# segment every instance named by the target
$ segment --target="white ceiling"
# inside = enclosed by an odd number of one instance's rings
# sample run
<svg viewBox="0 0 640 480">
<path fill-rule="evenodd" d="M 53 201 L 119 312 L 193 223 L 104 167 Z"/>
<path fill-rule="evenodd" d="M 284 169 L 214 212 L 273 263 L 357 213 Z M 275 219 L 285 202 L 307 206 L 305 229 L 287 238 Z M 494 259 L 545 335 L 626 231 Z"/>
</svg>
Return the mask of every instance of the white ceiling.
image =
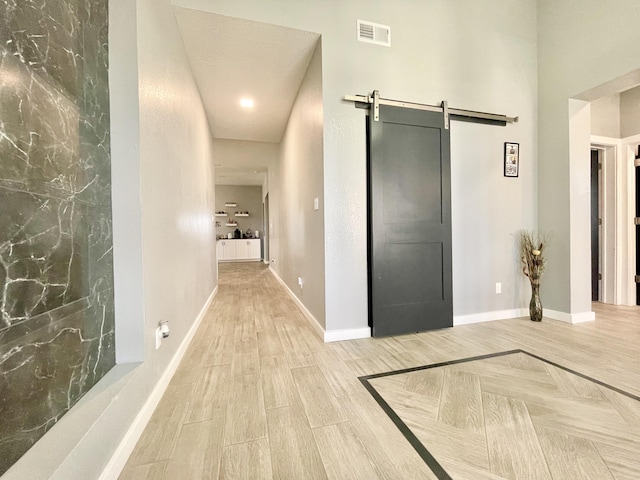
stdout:
<svg viewBox="0 0 640 480">
<path fill-rule="evenodd" d="M 279 143 L 281 139 L 294 101 L 320 35 L 314 33 L 174 6 L 176 16 L 194 76 L 201 95 L 214 137 L 219 138 Z M 256 105 L 251 109 L 243 109 L 239 103 L 242 97 L 252 97 Z"/>
</svg>

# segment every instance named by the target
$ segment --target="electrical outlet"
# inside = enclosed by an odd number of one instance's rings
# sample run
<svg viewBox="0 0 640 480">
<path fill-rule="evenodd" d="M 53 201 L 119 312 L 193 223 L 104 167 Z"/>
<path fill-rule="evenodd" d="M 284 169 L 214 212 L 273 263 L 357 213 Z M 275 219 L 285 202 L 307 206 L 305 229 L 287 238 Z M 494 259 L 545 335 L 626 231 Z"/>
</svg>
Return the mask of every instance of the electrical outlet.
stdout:
<svg viewBox="0 0 640 480">
<path fill-rule="evenodd" d="M 316 197 L 314 199 L 314 211 L 320 210 L 319 209 L 319 199 L 320 198 Z"/>
<path fill-rule="evenodd" d="M 156 338 L 155 345 L 156 350 L 158 350 L 160 348 L 162 340 L 162 337 L 161 326 L 157 327 L 155 334 Z"/>
<path fill-rule="evenodd" d="M 502 290 L 501 285 L 501 283 L 496 283 L 495 288 L 495 290 L 496 294 L 500 294 Z"/>
<path fill-rule="evenodd" d="M 303 281 L 302 277 L 298 277 L 298 284 L 302 290 L 303 287 Z"/>
</svg>

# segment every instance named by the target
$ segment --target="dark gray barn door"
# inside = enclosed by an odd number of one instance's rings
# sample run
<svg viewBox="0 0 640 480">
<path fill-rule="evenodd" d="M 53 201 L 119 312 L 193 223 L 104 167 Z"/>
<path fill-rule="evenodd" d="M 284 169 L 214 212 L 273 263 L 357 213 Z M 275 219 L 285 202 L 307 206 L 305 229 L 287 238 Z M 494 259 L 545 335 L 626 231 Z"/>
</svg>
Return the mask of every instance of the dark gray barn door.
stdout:
<svg viewBox="0 0 640 480">
<path fill-rule="evenodd" d="M 452 297 L 450 161 L 450 131 L 444 128 L 443 113 L 401 108 L 381 105 L 379 121 L 373 121 L 373 115 L 369 115 L 369 261 L 370 321 L 373 336 L 397 335 L 453 326 Z"/>
</svg>

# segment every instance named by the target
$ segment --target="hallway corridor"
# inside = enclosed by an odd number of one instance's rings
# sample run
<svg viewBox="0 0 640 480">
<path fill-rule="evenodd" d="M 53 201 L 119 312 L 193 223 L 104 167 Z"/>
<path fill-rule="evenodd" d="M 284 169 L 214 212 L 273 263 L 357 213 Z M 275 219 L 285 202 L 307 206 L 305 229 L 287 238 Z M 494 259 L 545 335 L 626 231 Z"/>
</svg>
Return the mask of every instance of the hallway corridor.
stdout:
<svg viewBox="0 0 640 480">
<path fill-rule="evenodd" d="M 640 401 L 640 331 L 639 309 L 632 307 L 613 308 L 596 305 L 598 321 L 575 326 L 545 319 L 539 324 L 523 318 L 463 326 L 422 334 L 324 344 L 266 266 L 260 263 L 220 263 L 219 291 L 175 375 L 121 475 L 120 480 L 269 479 L 434 479 L 438 478 L 479 479 L 523 478 L 523 470 L 536 467 L 534 478 L 579 478 L 580 472 L 600 475 L 588 478 L 640 478 Z M 450 365 L 443 374 L 436 368 L 410 372 L 397 372 L 369 382 L 447 472 L 437 477 L 357 377 L 501 352 L 508 354 Z M 511 439 L 516 427 L 508 425 L 496 434 L 488 404 L 504 402 L 508 415 L 532 417 L 533 427 Z M 568 407 L 568 400 L 577 402 L 569 408 L 582 423 L 562 433 L 552 429 L 572 415 L 556 413 L 550 406 Z M 588 376 L 628 393 L 624 395 L 583 377 Z M 543 358 L 544 362 L 523 353 L 510 354 L 517 348 Z M 535 446 L 524 452 L 517 443 L 522 440 Z M 511 393 L 520 393 L 524 400 L 512 400 Z M 564 444 L 575 458 L 565 457 Z M 525 428 L 517 417 L 513 424 Z"/>
</svg>

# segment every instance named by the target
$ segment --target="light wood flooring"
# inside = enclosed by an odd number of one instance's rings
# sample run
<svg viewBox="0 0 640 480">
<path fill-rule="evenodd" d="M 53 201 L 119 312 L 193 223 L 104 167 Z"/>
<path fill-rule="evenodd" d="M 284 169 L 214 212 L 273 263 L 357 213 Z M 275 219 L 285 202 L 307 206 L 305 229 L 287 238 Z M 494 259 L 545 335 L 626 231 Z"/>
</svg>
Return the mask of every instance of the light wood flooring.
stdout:
<svg viewBox="0 0 640 480">
<path fill-rule="evenodd" d="M 220 264 L 219 292 L 181 364 L 123 471 L 120 480 L 183 479 L 438 479 L 357 377 L 520 349 L 640 397 L 640 308 L 594 305 L 597 321 L 574 326 L 546 319 L 539 323 L 516 319 L 483 323 L 426 333 L 379 339 L 367 339 L 323 344 L 298 309 L 264 265 L 256 263 Z M 460 364 L 440 371 L 448 383 L 414 373 L 388 376 L 370 381 L 453 479 L 640 479 L 640 407 L 636 401 L 521 353 Z M 568 407 L 567 397 L 577 397 L 580 408 Z M 541 395 L 553 389 L 553 400 L 540 401 Z M 589 402 L 610 405 L 604 413 Z M 530 423 L 533 416 L 541 423 Z"/>
</svg>

